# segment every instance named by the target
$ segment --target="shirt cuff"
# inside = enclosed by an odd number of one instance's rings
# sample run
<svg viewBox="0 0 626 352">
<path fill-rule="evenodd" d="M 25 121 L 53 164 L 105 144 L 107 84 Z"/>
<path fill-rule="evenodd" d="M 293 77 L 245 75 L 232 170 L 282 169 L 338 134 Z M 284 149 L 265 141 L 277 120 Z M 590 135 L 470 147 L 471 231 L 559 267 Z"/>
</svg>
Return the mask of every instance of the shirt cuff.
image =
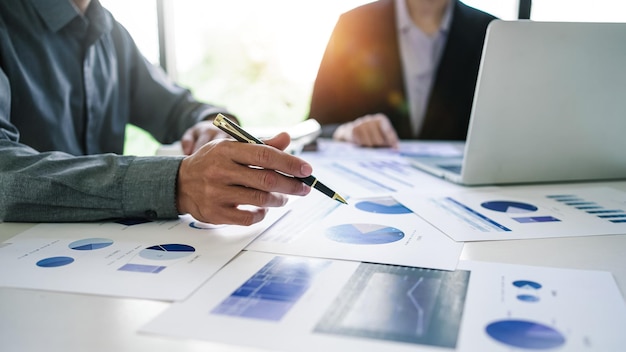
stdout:
<svg viewBox="0 0 626 352">
<path fill-rule="evenodd" d="M 179 216 L 176 204 L 177 175 L 183 156 L 174 156 L 170 157 L 158 156 L 156 157 L 137 157 L 130 164 L 122 182 L 122 207 L 125 217 L 135 218 L 158 219 L 170 219 Z"/>
</svg>

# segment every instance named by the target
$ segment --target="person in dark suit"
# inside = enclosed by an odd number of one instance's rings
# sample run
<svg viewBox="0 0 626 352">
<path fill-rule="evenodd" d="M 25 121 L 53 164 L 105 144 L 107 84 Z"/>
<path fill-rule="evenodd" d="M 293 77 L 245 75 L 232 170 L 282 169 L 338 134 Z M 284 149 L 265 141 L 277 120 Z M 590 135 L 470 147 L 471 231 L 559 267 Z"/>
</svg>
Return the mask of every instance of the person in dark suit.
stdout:
<svg viewBox="0 0 626 352">
<path fill-rule="evenodd" d="M 398 139 L 464 140 L 466 136 L 480 60 L 487 27 L 496 17 L 468 6 L 457 0 L 379 0 L 353 9 L 341 15 L 332 33 L 321 62 L 314 86 L 308 118 L 316 119 L 323 126 L 323 136 L 355 143 L 362 146 L 383 147 L 396 147 Z"/>
</svg>

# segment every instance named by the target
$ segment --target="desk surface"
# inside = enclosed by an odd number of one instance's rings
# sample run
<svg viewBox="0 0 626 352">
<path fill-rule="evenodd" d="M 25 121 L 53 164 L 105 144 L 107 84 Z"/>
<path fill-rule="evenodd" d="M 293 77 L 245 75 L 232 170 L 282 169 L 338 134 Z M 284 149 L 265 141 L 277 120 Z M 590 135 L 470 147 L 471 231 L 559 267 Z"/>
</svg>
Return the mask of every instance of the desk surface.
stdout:
<svg viewBox="0 0 626 352">
<path fill-rule="evenodd" d="M 250 349 L 207 342 L 175 339 L 136 333 L 138 329 L 167 308 L 170 303 L 155 301 L 18 289 L 0 288 L 0 339 L 3 351 L 149 351 L 153 352 L 168 351 L 204 351 L 209 350 L 250 351 Z M 623 295 L 626 291 L 626 235 L 620 235 L 523 240 L 472 242 L 466 243 L 460 259 L 544 266 L 608 271 L 612 273 Z M 4 241 L 29 228 L 33 224 L 0 223 L 0 241 Z M 626 190 L 626 182 L 604 182 L 599 184 Z"/>
</svg>

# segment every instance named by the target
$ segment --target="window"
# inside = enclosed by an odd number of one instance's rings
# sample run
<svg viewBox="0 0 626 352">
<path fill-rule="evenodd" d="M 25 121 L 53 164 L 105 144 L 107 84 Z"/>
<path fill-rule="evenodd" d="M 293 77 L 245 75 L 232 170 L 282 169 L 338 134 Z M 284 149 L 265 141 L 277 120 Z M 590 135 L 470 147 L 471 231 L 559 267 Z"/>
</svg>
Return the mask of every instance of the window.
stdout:
<svg viewBox="0 0 626 352">
<path fill-rule="evenodd" d="M 127 0 L 101 0 L 101 4 L 111 12 L 118 22 L 120 22 L 130 33 L 143 55 L 149 60 L 155 64 L 159 64 L 159 43 L 156 4 L 156 0 L 125 1 Z M 131 155 L 154 155 L 160 144 L 151 137 L 148 133 L 137 127 L 128 124 L 126 130 L 126 134 L 124 150 L 124 154 Z"/>
<path fill-rule="evenodd" d="M 307 2 L 284 0 L 262 1 L 248 0 L 217 1 L 195 0 L 178 0 L 173 2 L 174 14 L 174 35 L 178 81 L 182 84 L 191 88 L 199 99 L 223 105 L 235 113 L 246 126 L 274 125 L 278 126 L 292 124 L 303 120 L 308 112 L 308 106 L 314 78 L 329 36 L 340 13 L 368 1 L 360 0 L 326 0 Z"/>
<path fill-rule="evenodd" d="M 124 1 L 126 0 L 100 0 L 101 4 L 112 13 L 116 20 L 122 24 L 131 34 L 142 53 L 146 57 L 155 64 L 159 64 L 159 43 L 156 4 L 156 0 Z"/>
</svg>

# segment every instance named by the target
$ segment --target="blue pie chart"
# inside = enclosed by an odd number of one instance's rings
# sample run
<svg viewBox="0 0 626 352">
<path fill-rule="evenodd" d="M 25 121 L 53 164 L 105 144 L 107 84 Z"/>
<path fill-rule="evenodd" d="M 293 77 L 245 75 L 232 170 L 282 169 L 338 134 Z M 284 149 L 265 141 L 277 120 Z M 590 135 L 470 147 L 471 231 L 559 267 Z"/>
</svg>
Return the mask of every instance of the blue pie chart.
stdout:
<svg viewBox="0 0 626 352">
<path fill-rule="evenodd" d="M 392 198 L 383 198 L 385 199 L 367 200 L 361 201 L 356 203 L 355 207 L 360 210 L 373 213 L 390 214 L 407 214 L 413 212 Z"/>
<path fill-rule="evenodd" d="M 404 233 L 400 230 L 389 226 L 372 224 L 344 224 L 328 228 L 325 233 L 328 238 L 336 242 L 362 245 L 383 244 L 395 242 L 404 238 Z"/>
<path fill-rule="evenodd" d="M 560 332 L 553 328 L 539 323 L 523 320 L 500 320 L 487 325 L 486 330 L 487 334 L 492 338 L 504 344 L 511 346 L 525 349 L 538 350 L 550 349 L 562 346 L 565 342 L 565 338 Z"/>
<path fill-rule="evenodd" d="M 91 238 L 85 239 L 74 241 L 67 246 L 71 249 L 84 251 L 89 250 L 94 250 L 104 248 L 111 245 L 115 242 L 109 239 L 103 238 Z"/>
<path fill-rule="evenodd" d="M 190 223 L 189 222 L 189 227 L 196 229 L 203 230 L 211 230 L 227 226 L 225 225 L 216 225 L 200 222 L 194 221 Z"/>
<path fill-rule="evenodd" d="M 517 296 L 517 299 L 524 302 L 528 302 L 532 303 L 537 302 L 541 299 L 538 296 L 526 294 L 521 294 Z"/>
<path fill-rule="evenodd" d="M 508 201 L 488 201 L 481 204 L 482 207 L 487 209 L 499 212 L 508 213 L 525 213 L 534 212 L 539 209 L 535 206 L 530 204 L 518 202 Z"/>
<path fill-rule="evenodd" d="M 60 256 L 56 257 L 51 257 L 40 260 L 36 263 L 37 266 L 47 268 L 64 266 L 74 262 L 74 259 L 70 257 Z"/>
<path fill-rule="evenodd" d="M 160 244 L 162 245 L 157 245 L 146 248 L 140 251 L 139 254 L 142 258 L 153 260 L 169 260 L 178 259 L 189 255 L 195 252 L 195 248 L 191 246 L 183 244 Z"/>
<path fill-rule="evenodd" d="M 536 290 L 541 288 L 542 286 L 541 284 L 533 281 L 525 280 L 517 280 L 512 283 L 512 284 L 517 287 L 521 289 L 525 289 Z"/>
</svg>

